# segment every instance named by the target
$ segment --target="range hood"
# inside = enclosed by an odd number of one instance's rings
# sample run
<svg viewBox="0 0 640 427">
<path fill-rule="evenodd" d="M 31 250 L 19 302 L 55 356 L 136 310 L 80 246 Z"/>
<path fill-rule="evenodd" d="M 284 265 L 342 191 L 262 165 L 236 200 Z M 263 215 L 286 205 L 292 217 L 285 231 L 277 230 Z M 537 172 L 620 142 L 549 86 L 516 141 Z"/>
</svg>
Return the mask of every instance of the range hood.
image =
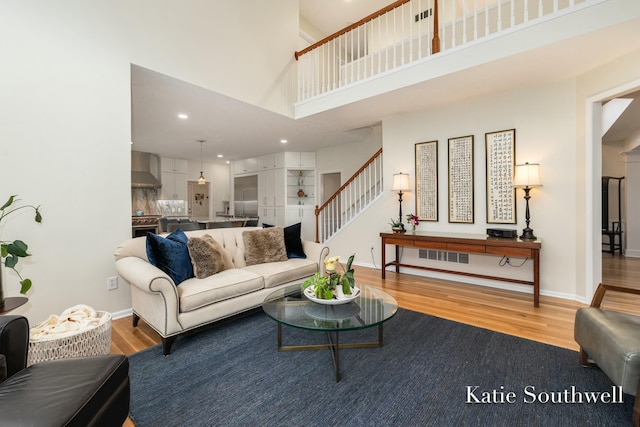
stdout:
<svg viewBox="0 0 640 427">
<path fill-rule="evenodd" d="M 131 153 L 131 188 L 159 188 L 162 186 L 160 181 L 151 173 L 151 168 L 152 154 L 143 152 L 133 151 Z"/>
</svg>

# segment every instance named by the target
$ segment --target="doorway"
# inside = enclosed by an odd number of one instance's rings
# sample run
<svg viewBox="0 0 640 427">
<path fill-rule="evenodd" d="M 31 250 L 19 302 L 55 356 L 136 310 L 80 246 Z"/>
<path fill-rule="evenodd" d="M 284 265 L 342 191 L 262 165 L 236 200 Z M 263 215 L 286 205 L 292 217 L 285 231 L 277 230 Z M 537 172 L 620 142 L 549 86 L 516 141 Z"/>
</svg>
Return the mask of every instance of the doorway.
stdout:
<svg viewBox="0 0 640 427">
<path fill-rule="evenodd" d="M 193 220 L 208 220 L 210 217 L 210 183 L 208 182 L 201 186 L 197 181 L 188 181 L 188 206 L 189 218 Z"/>
<path fill-rule="evenodd" d="M 341 172 L 328 172 L 321 174 L 320 197 L 320 205 L 322 206 L 330 197 L 334 195 L 341 186 Z M 341 202 L 340 198 L 336 198 L 331 207 L 332 215 L 323 215 L 325 224 L 321 224 L 324 229 L 336 230 L 341 227 Z"/>
<path fill-rule="evenodd" d="M 585 169 L 586 173 L 585 204 L 586 211 L 585 250 L 585 301 L 590 301 L 598 284 L 603 280 L 602 224 L 602 181 L 603 171 L 602 106 L 605 101 L 631 93 L 640 89 L 640 79 L 627 84 L 587 98 L 586 103 L 586 144 Z"/>
</svg>

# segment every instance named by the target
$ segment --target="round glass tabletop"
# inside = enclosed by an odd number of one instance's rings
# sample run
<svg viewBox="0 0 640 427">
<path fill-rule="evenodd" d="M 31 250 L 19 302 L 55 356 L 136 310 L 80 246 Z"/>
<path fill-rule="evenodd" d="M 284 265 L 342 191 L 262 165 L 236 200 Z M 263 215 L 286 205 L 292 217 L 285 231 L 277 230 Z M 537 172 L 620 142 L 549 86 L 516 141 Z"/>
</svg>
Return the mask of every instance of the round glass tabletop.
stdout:
<svg viewBox="0 0 640 427">
<path fill-rule="evenodd" d="M 279 323 L 294 327 L 311 330 L 326 331 L 341 331 L 363 329 L 381 324 L 395 315 L 398 308 L 396 300 L 390 295 L 380 289 L 360 284 L 355 284 L 360 290 L 360 295 L 351 302 L 345 304 L 331 305 L 319 304 L 308 299 L 302 292 L 301 283 L 276 290 L 266 297 L 263 306 L 264 312 Z"/>
</svg>

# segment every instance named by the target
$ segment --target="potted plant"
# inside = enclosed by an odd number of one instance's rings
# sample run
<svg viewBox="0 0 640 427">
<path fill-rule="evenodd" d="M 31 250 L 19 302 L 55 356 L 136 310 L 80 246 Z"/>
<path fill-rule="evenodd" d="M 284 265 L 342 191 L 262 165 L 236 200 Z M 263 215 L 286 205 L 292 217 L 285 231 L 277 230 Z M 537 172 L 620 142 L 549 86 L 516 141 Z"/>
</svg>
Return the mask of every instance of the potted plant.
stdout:
<svg viewBox="0 0 640 427">
<path fill-rule="evenodd" d="M 335 273 L 335 266 L 339 260 L 337 256 L 328 258 L 324 260 L 326 272 L 329 274 L 321 276 L 319 272 L 301 284 L 303 290 L 310 286 L 314 286 L 314 295 L 316 298 L 329 300 L 336 297 L 338 286 L 341 286 L 342 293 L 345 295 L 352 295 L 352 289 L 355 285 L 354 272 L 352 265 L 355 255 L 351 255 L 348 260 L 343 274 Z"/>
<path fill-rule="evenodd" d="M 24 295 L 32 287 L 32 280 L 22 277 L 15 267 L 20 259 L 29 256 L 28 250 L 28 246 L 23 240 L 15 240 L 13 241 L 0 241 L 1 256 L 0 257 L 0 270 L 4 267 L 11 269 L 17 274 L 20 279 L 21 288 L 20 293 Z M 16 206 L 20 200 L 17 195 L 12 195 L 0 209 L 0 226 L 2 226 L 2 221 L 6 219 L 10 215 L 22 209 L 33 209 L 35 213 L 35 222 L 42 223 L 42 217 L 40 211 L 40 206 L 26 205 Z M 0 271 L 0 306 L 4 306 L 4 297 L 2 280 L 3 276 L 2 271 Z"/>
<path fill-rule="evenodd" d="M 403 224 L 400 218 L 396 219 L 391 218 L 391 222 L 389 224 L 391 225 L 393 233 L 404 233 L 405 229 Z"/>
</svg>

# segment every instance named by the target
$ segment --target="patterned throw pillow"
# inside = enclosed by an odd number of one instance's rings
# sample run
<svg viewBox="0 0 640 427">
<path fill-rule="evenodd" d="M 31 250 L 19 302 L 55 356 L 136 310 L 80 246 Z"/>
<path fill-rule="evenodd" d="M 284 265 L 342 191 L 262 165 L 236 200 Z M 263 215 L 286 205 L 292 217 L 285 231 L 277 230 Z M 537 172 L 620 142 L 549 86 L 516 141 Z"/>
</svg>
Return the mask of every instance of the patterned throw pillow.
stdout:
<svg viewBox="0 0 640 427">
<path fill-rule="evenodd" d="M 242 232 L 245 249 L 245 259 L 247 266 L 251 265 L 272 262 L 285 261 L 288 259 L 285 244 L 283 228 L 279 227 L 275 227 Z"/>
<path fill-rule="evenodd" d="M 203 279 L 219 272 L 233 267 L 231 259 L 222 246 L 209 234 L 206 234 L 201 237 L 195 237 L 189 238 L 187 245 L 191 259 L 195 276 L 199 279 Z"/>
<path fill-rule="evenodd" d="M 304 252 L 302 243 L 301 238 L 301 223 L 297 223 L 286 227 L 284 229 L 285 246 L 286 248 L 288 258 L 301 258 L 306 259 L 306 255 Z M 263 228 L 267 228 L 274 227 L 273 225 L 265 224 L 263 222 Z"/>
</svg>

